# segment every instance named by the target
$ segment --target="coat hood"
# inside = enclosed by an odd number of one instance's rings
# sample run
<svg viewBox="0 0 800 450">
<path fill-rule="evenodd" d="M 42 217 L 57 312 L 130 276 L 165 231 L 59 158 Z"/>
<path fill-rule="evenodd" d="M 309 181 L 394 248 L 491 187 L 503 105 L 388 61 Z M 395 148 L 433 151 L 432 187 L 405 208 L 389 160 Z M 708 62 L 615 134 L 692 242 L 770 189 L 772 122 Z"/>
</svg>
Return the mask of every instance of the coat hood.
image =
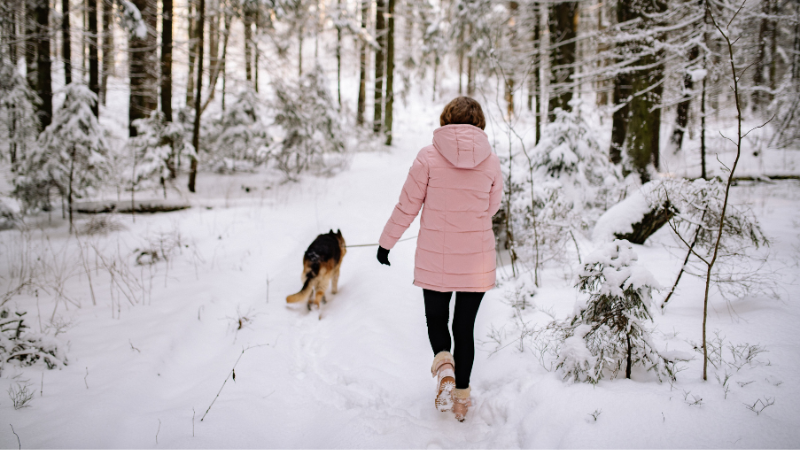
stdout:
<svg viewBox="0 0 800 450">
<path fill-rule="evenodd" d="M 446 159 L 457 168 L 471 169 L 485 160 L 492 152 L 486 133 L 478 127 L 466 124 L 457 124 L 440 127 L 434 131 L 433 144 L 437 151 Z"/>
</svg>

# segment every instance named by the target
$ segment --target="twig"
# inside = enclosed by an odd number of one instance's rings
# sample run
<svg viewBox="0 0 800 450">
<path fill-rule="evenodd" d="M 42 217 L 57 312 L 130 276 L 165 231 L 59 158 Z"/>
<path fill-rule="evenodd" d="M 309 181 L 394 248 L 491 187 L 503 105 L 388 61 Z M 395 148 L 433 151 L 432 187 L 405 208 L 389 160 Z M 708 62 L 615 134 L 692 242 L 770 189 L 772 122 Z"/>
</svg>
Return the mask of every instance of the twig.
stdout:
<svg viewBox="0 0 800 450">
<path fill-rule="evenodd" d="M 21 449 L 21 443 L 19 435 L 14 431 L 13 427 L 14 426 L 10 424 L 11 430 L 12 428 L 12 433 L 17 437 L 18 443 L 18 449 Z"/>
<path fill-rule="evenodd" d="M 231 370 L 223 382 L 218 392 L 206 411 L 203 415 L 200 420 L 202 422 L 219 396 L 221 392 L 228 380 L 228 379 L 232 377 L 236 366 L 241 359 L 245 352 L 250 349 L 260 347 L 267 346 L 270 344 L 261 344 L 259 345 L 251 346 L 243 349 L 233 366 Z"/>
<path fill-rule="evenodd" d="M 683 263 L 676 279 L 669 293 L 662 303 L 661 308 L 663 310 L 673 294 L 682 276 L 685 271 L 686 266 L 689 260 L 695 246 L 698 240 L 700 233 L 702 229 L 702 225 L 698 225 L 694 238 L 689 248 Z M 701 217 L 701 223 L 705 216 L 706 212 L 705 210 Z M 677 233 L 677 228 L 672 229 Z"/>
<path fill-rule="evenodd" d="M 86 367 L 86 374 L 84 378 L 84 381 L 87 389 L 89 389 L 89 388 L 87 380 L 88 374 L 89 374 L 88 367 Z"/>
<path fill-rule="evenodd" d="M 140 353 L 141 353 L 140 349 L 137 348 L 133 346 L 133 345 L 130 339 L 129 338 L 129 343 L 133 351 L 134 350 Z"/>
<path fill-rule="evenodd" d="M 195 417 L 196 413 L 194 407 L 193 408 L 192 426 L 192 435 L 194 438 L 195 434 Z"/>
<path fill-rule="evenodd" d="M 158 444 L 158 435 L 160 431 L 161 421 L 162 420 L 158 419 L 158 426 L 157 431 L 155 436 L 156 444 Z"/>
</svg>

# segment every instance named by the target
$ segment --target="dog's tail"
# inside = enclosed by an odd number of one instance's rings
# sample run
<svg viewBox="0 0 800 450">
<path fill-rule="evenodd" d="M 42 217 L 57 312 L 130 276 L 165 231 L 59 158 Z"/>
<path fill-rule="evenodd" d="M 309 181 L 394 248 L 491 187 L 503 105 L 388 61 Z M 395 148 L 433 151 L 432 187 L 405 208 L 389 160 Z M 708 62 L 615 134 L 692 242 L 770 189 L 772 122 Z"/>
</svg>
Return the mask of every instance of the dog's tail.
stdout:
<svg viewBox="0 0 800 450">
<path fill-rule="evenodd" d="M 287 303 L 295 303 L 307 300 L 312 290 L 311 281 L 319 275 L 320 267 L 320 262 L 315 258 L 310 260 L 308 266 L 308 270 L 304 273 L 305 279 L 304 284 L 300 292 L 289 296 L 286 299 Z"/>
</svg>

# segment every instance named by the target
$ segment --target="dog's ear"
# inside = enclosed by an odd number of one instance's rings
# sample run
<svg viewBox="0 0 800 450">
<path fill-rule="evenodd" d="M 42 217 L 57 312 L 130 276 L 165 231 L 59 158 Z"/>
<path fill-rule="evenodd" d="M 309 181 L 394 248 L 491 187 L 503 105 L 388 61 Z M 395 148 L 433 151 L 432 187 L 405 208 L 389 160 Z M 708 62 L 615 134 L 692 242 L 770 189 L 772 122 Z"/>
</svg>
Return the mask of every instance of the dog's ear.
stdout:
<svg viewBox="0 0 800 450">
<path fill-rule="evenodd" d="M 334 234 L 332 229 L 330 229 L 328 234 Z"/>
<path fill-rule="evenodd" d="M 341 229 L 337 229 L 337 233 L 336 234 L 341 237 L 342 235 L 341 231 L 339 230 Z"/>
</svg>

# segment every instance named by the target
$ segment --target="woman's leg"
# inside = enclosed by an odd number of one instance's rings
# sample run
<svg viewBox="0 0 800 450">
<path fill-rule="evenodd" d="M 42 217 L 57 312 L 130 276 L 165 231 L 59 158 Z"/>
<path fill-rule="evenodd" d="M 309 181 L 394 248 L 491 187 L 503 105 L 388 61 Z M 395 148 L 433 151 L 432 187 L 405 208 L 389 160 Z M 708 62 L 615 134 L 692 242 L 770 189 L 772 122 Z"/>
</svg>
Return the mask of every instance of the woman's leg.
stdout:
<svg viewBox="0 0 800 450">
<path fill-rule="evenodd" d="M 465 389 L 469 387 L 470 378 L 474 357 L 474 325 L 476 316 L 482 299 L 485 293 L 482 292 L 457 292 L 454 314 L 453 325 L 453 336 L 455 343 L 454 351 L 456 387 L 458 389 Z"/>
<path fill-rule="evenodd" d="M 425 311 L 429 338 L 434 355 L 442 351 L 451 351 L 451 336 L 448 328 L 449 312 L 449 302 L 453 292 L 441 292 L 423 289 L 423 294 L 425 306 Z"/>
</svg>

